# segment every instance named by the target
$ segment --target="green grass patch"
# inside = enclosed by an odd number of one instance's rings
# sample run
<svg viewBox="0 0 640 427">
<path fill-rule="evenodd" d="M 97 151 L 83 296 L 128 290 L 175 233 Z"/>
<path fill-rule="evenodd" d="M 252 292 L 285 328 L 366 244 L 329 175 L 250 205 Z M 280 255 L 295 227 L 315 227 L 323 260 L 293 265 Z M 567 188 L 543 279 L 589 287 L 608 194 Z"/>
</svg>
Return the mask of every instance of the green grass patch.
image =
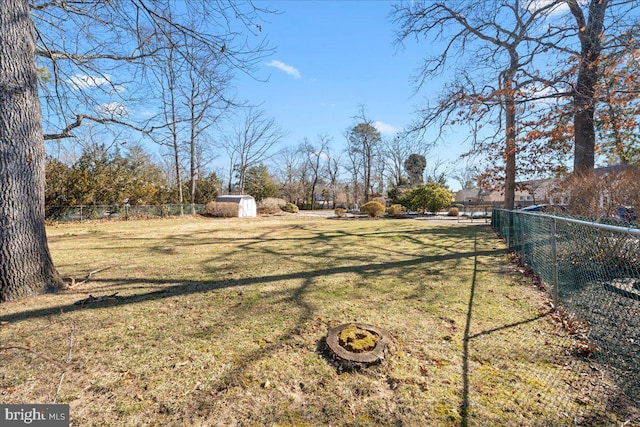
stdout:
<svg viewBox="0 0 640 427">
<path fill-rule="evenodd" d="M 4 402 L 69 402 L 73 425 L 342 425 L 346 426 L 505 425 L 571 425 L 579 418 L 602 426 L 624 421 L 629 413 L 619 405 L 620 397 L 602 369 L 572 355 L 573 341 L 550 316 L 547 297 L 508 264 L 504 246 L 486 225 L 410 220 L 333 221 L 320 218 L 290 217 L 245 220 L 193 218 L 55 225 L 48 229 L 52 253 L 60 273 L 81 280 L 90 272 L 100 269 L 90 280 L 63 293 L 46 295 L 0 305 L 0 399 Z M 386 328 L 398 341 L 397 350 L 384 365 L 369 370 L 341 373 L 318 352 L 319 344 L 330 328 L 352 321 Z M 120 297 L 79 305 L 73 303 L 91 296 L 116 294 Z"/>
</svg>

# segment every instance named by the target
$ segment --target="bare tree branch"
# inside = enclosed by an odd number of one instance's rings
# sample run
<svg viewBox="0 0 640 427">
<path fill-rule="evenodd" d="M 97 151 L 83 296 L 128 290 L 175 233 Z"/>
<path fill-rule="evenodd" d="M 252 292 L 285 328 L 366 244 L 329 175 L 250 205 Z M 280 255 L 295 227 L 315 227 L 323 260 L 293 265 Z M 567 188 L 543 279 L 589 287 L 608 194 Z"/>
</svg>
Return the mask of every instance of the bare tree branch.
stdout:
<svg viewBox="0 0 640 427">
<path fill-rule="evenodd" d="M 117 119 L 111 118 L 103 118 L 91 116 L 83 114 L 78 114 L 74 122 L 68 125 L 58 133 L 54 134 L 44 134 L 44 140 L 53 140 L 73 137 L 72 131 L 82 125 L 85 120 L 91 121 L 96 123 L 105 124 L 115 124 L 127 127 L 142 133 L 150 134 L 155 130 L 165 127 L 167 125 L 159 126 L 154 126 L 145 129 L 134 125 L 134 124 Z"/>
</svg>

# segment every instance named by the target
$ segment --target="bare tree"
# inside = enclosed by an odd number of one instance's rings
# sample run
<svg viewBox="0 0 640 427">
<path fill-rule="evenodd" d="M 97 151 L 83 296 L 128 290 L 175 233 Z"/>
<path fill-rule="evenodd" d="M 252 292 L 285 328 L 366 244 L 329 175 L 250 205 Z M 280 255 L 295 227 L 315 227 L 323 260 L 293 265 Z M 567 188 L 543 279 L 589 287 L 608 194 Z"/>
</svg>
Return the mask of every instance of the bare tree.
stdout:
<svg viewBox="0 0 640 427">
<path fill-rule="evenodd" d="M 311 209 L 314 210 L 316 202 L 316 189 L 319 182 L 325 169 L 323 166 L 328 160 L 328 153 L 329 145 L 332 139 L 329 136 L 325 135 L 323 136 L 319 136 L 317 144 L 312 144 L 306 137 L 303 143 L 301 149 L 305 154 L 307 168 L 310 172 L 310 191 L 308 197 L 310 200 Z"/>
<path fill-rule="evenodd" d="M 425 173 L 427 182 L 432 182 L 440 184 L 442 186 L 447 186 L 447 178 L 451 173 L 451 167 L 449 163 L 440 158 L 437 156 L 430 159 L 429 165 L 426 169 Z"/>
<path fill-rule="evenodd" d="M 361 156 L 356 148 L 348 145 L 346 151 L 349 160 L 349 164 L 345 165 L 345 169 L 351 174 L 351 192 L 348 191 L 348 185 L 347 188 L 347 194 L 352 193 L 353 195 L 353 203 L 357 205 L 360 201 L 360 185 L 361 187 L 360 179 L 363 162 L 362 156 Z M 349 140 L 349 135 L 347 131 L 346 136 L 348 142 Z"/>
<path fill-rule="evenodd" d="M 581 48 L 579 69 L 576 84 L 574 90 L 574 108 L 575 114 L 574 118 L 575 140 L 574 170 L 578 172 L 593 170 L 595 162 L 594 92 L 599 75 L 598 62 L 602 48 L 602 38 L 604 26 L 605 11 L 611 2 L 607 0 L 590 0 L 589 5 L 589 12 L 586 18 L 577 0 L 568 0 L 567 4 L 576 21 Z"/>
<path fill-rule="evenodd" d="M 162 114 L 166 125 L 164 129 L 167 134 L 167 138 L 160 141 L 162 144 L 168 146 L 171 150 L 178 197 L 177 201 L 180 206 L 181 214 L 183 214 L 183 205 L 184 201 L 179 137 L 180 131 L 179 127 L 181 122 L 185 120 L 179 110 L 179 89 L 178 74 L 182 72 L 182 68 L 185 64 L 183 60 L 178 60 L 179 50 L 182 46 L 176 45 L 179 40 L 174 33 L 172 26 L 168 25 L 166 28 L 162 27 L 164 33 L 159 41 L 161 44 L 165 38 L 169 45 L 157 56 L 159 66 L 154 67 L 154 73 L 157 77 L 159 83 L 162 100 Z M 167 18 L 171 19 L 171 15 Z"/>
<path fill-rule="evenodd" d="M 363 107 L 361 107 L 359 115 L 355 117 L 357 123 L 354 127 L 347 131 L 347 151 L 351 160 L 353 170 L 352 175 L 354 178 L 354 188 L 357 188 L 357 177 L 362 175 L 364 194 L 364 202 L 368 201 L 371 191 L 372 173 L 375 161 L 377 161 L 381 139 L 380 132 L 376 129 L 371 120 L 367 118 Z M 357 203 L 357 196 L 355 198 Z"/>
<path fill-rule="evenodd" d="M 204 152 L 206 148 L 207 130 L 216 124 L 224 114 L 226 114 L 230 107 L 236 106 L 233 100 L 226 95 L 226 90 L 229 86 L 232 78 L 230 71 L 219 58 L 202 49 L 192 40 L 186 40 L 185 47 L 185 61 L 188 70 L 186 84 L 181 90 L 184 105 L 187 110 L 187 119 L 189 130 L 188 148 L 189 154 L 189 174 L 190 182 L 189 186 L 192 214 L 195 214 L 195 202 L 197 190 L 197 182 L 201 171 Z"/>
<path fill-rule="evenodd" d="M 140 0 L 101 2 L 89 1 L 73 2 L 30 0 L 31 12 L 36 25 L 37 53 L 43 96 L 45 139 L 70 138 L 75 129 L 88 120 L 106 124 L 126 125 L 140 131 L 151 131 L 162 125 L 154 120 L 136 120 L 128 114 L 132 106 L 143 106 L 149 110 L 149 102 L 154 100 L 153 85 L 141 84 L 154 60 L 171 44 L 166 40 L 159 42 L 166 33 L 188 38 L 217 56 L 232 68 L 251 70 L 269 50 L 263 40 L 250 44 L 245 36 L 247 30 L 258 35 L 261 28 L 261 14 L 267 10 L 258 8 L 250 2 L 241 0 L 232 3 L 189 0 L 178 3 L 166 0 L 155 2 Z"/>
<path fill-rule="evenodd" d="M 444 42 L 444 47 L 439 54 L 426 59 L 417 80 L 418 88 L 431 76 L 438 74 L 455 59 L 471 54 L 472 67 L 459 69 L 447 92 L 435 108 L 426 108 L 418 128 L 424 129 L 438 119 L 442 119 L 449 124 L 455 124 L 458 117 L 452 118 L 453 114 L 462 111 L 461 116 L 476 124 L 483 117 L 491 119 L 491 112 L 497 110 L 498 118 L 493 124 L 498 126 L 503 133 L 491 136 L 491 146 L 501 142 L 500 154 L 495 156 L 504 160 L 505 205 L 510 208 L 514 206 L 518 125 L 517 106 L 529 86 L 542 80 L 533 68 L 535 58 L 550 48 L 540 41 L 553 36 L 553 30 L 544 26 L 544 16 L 555 6 L 553 1 L 531 7 L 532 2 L 517 0 L 471 0 L 455 2 L 433 1 L 418 1 L 396 6 L 395 11 L 396 21 L 399 29 L 398 43 L 410 37 L 429 37 Z"/>
<path fill-rule="evenodd" d="M 369 197 L 383 197 L 385 190 L 385 177 L 387 174 L 386 168 L 388 164 L 382 160 L 382 155 L 378 146 L 378 149 L 375 156 L 376 160 L 372 165 L 372 170 L 370 182 L 370 190 Z"/>
<path fill-rule="evenodd" d="M 272 149 L 286 134 L 275 121 L 275 119 L 266 117 L 264 112 L 253 107 L 249 107 L 243 110 L 243 117 L 235 123 L 232 132 L 224 136 L 224 145 L 231 161 L 232 169 L 230 173 L 236 172 L 238 180 L 238 191 L 243 195 L 246 173 L 248 169 L 271 157 L 275 154 Z"/>
<path fill-rule="evenodd" d="M 382 151 L 382 160 L 386 163 L 387 167 L 385 168 L 387 175 L 387 179 L 390 185 L 394 186 L 401 182 L 404 177 L 404 169 L 403 164 L 410 153 L 408 146 L 404 143 L 404 139 L 398 135 L 394 137 L 383 139 L 381 153 Z"/>
<path fill-rule="evenodd" d="M 131 120 L 125 100 L 134 101 L 152 93 L 144 91 L 145 84 L 133 86 L 145 80 L 145 73 L 154 62 L 149 60 L 168 45 L 149 43 L 151 37 L 158 34 L 161 27 L 168 25 L 177 33 L 190 37 L 213 53 L 224 57 L 230 66 L 247 70 L 258 63 L 264 52 L 264 43 L 248 43 L 243 35 L 248 29 L 258 35 L 257 22 L 262 12 L 249 2 L 233 3 L 193 0 L 177 3 L 167 1 L 153 2 L 146 0 L 114 1 L 85 1 L 7 0 L 0 3 L 0 152 L 0 302 L 43 292 L 63 286 L 49 253 L 44 226 L 44 201 L 45 139 L 69 138 L 77 128 L 87 121 L 125 125 L 137 130 L 150 132 L 155 126 Z M 205 29 L 196 32 L 189 26 L 194 16 L 209 24 Z M 43 116 L 38 95 L 38 84 L 41 84 Z M 167 13 L 177 7 L 179 14 Z"/>
<path fill-rule="evenodd" d="M 402 132 L 391 138 L 383 139 L 381 147 L 381 156 L 380 161 L 384 162 L 385 166 L 385 176 L 388 185 L 397 190 L 398 185 L 404 185 L 407 181 L 406 172 L 404 164 L 408 157 L 412 154 L 420 155 L 426 157 L 432 148 L 432 144 L 426 143 L 414 133 L 408 132 Z"/>
<path fill-rule="evenodd" d="M 304 193 L 301 178 L 304 161 L 303 154 L 297 147 L 286 147 L 277 153 L 275 157 L 275 162 L 278 168 L 277 173 L 280 184 L 280 190 L 282 195 L 290 202 L 298 204 L 300 200 L 304 198 Z"/>
<path fill-rule="evenodd" d="M 339 173 L 341 165 L 341 158 L 333 156 L 329 152 L 328 159 L 326 163 L 326 173 L 329 180 L 329 187 L 331 194 L 331 198 L 333 205 L 332 207 L 335 209 L 336 205 L 338 183 L 339 177 Z"/>
<path fill-rule="evenodd" d="M 158 64 L 152 70 L 159 84 L 164 127 L 160 133 L 167 136 L 162 139 L 155 137 L 156 141 L 170 148 L 177 189 L 178 202 L 182 213 L 185 198 L 183 192 L 183 150 L 186 150 L 186 161 L 189 174 L 189 195 L 192 213 L 195 213 L 195 202 L 200 161 L 204 150 L 203 139 L 206 131 L 213 126 L 227 112 L 228 108 L 236 105 L 226 95 L 232 76 L 229 66 L 217 53 L 212 53 L 209 49 L 184 33 L 177 33 L 171 25 L 159 26 L 160 31 L 153 40 L 160 45 L 166 41 L 169 45 L 154 57 Z M 202 23 L 194 20 L 190 27 L 195 30 L 202 27 Z"/>
<path fill-rule="evenodd" d="M 462 189 L 470 189 L 477 188 L 478 184 L 477 181 L 479 173 L 478 167 L 474 163 L 469 157 L 466 157 L 465 162 L 460 164 L 453 172 L 450 176 L 454 179 L 459 183 Z"/>
</svg>

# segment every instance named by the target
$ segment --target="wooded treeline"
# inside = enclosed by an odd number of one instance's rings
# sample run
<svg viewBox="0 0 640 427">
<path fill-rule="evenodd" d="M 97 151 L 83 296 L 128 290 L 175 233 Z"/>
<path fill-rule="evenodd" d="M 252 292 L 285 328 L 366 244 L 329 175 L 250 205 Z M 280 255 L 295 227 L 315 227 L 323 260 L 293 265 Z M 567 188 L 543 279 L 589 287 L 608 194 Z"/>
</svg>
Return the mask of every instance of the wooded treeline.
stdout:
<svg viewBox="0 0 640 427">
<path fill-rule="evenodd" d="M 423 184 L 428 161 L 425 156 L 411 151 L 419 146 L 410 140 L 403 141 L 398 138 L 384 139 L 372 125 L 362 122 L 347 132 L 349 143 L 347 150 L 335 152 L 331 149 L 332 138 L 320 135 L 316 140 L 306 139 L 299 145 L 278 150 L 257 164 L 246 162 L 242 174 L 236 165 L 227 183 L 209 168 L 198 166 L 195 175 L 195 204 L 206 204 L 220 194 L 244 192 L 253 196 L 259 201 L 269 197 L 281 198 L 302 208 L 313 209 L 318 207 L 331 208 L 336 206 L 351 207 L 376 197 L 398 197 L 403 190 Z M 187 195 L 190 184 L 186 173 L 181 181 L 175 179 L 172 157 L 166 158 L 159 157 L 138 144 L 110 144 L 91 143 L 82 145 L 78 154 L 46 158 L 46 206 L 105 205 L 126 205 L 179 204 L 178 184 Z M 436 161 L 432 173 L 427 180 L 445 184 L 442 173 L 434 179 L 439 165 Z M 364 165 L 368 165 L 369 170 L 364 181 Z"/>
</svg>

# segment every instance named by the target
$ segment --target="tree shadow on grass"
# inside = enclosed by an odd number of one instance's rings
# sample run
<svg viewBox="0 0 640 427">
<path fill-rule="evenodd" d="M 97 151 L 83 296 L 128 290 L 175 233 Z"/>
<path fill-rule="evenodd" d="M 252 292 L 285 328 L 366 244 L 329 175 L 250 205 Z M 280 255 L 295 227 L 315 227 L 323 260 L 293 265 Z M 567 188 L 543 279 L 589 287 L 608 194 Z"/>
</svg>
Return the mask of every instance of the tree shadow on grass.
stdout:
<svg viewBox="0 0 640 427">
<path fill-rule="evenodd" d="M 462 371 L 462 383 L 463 387 L 462 394 L 462 401 L 460 407 L 460 426 L 465 427 L 469 426 L 470 394 L 469 364 L 470 354 L 470 344 L 473 339 L 483 336 L 528 324 L 539 320 L 549 315 L 550 312 L 542 313 L 532 318 L 519 321 L 504 325 L 477 333 L 472 335 L 471 330 L 473 307 L 476 294 L 478 266 L 478 257 L 485 255 L 477 250 L 478 239 L 477 232 L 474 236 L 474 245 L 473 268 L 470 289 L 463 340 Z"/>
<path fill-rule="evenodd" d="M 195 417 L 191 420 L 186 420 L 195 423 L 211 415 L 211 411 L 220 397 L 230 389 L 241 386 L 243 375 L 251 366 L 286 346 L 295 344 L 296 337 L 307 322 L 311 320 L 314 309 L 303 299 L 306 291 L 313 283 L 313 278 L 309 277 L 305 279 L 301 285 L 294 289 L 289 299 L 301 308 L 301 312 L 295 321 L 290 322 L 290 326 L 283 331 L 277 336 L 271 338 L 271 342 L 253 351 L 243 351 L 234 362 L 232 367 L 218 377 L 204 389 L 196 392 L 192 395 L 193 401 L 189 404 L 193 406 Z"/>
<path fill-rule="evenodd" d="M 537 363 L 546 363 L 554 365 L 562 365 L 565 370 L 571 362 L 585 363 L 578 356 L 566 353 L 567 349 L 560 353 L 554 351 L 545 353 L 544 349 L 548 344 L 534 323 L 551 316 L 554 312 L 553 308 L 541 311 L 538 315 L 471 334 L 472 315 L 477 294 L 478 276 L 478 257 L 482 256 L 482 252 L 477 252 L 477 236 L 474 236 L 474 250 L 476 254 L 473 258 L 473 267 L 463 340 L 462 359 L 462 398 L 459 410 L 460 420 L 460 426 L 465 427 L 478 421 L 470 418 L 470 353 L 473 341 L 492 336 L 493 345 L 497 345 L 504 338 L 499 335 L 506 332 L 520 335 L 519 341 L 525 342 L 535 335 L 538 339 L 538 348 L 532 348 L 525 343 L 521 349 L 526 349 L 527 357 Z M 581 425 L 612 425 L 613 419 L 620 416 L 625 417 L 637 418 L 637 414 L 633 414 L 634 409 L 630 409 L 629 402 L 620 390 L 605 391 L 598 389 L 595 382 L 590 382 L 589 376 L 596 375 L 598 371 L 591 365 L 585 365 L 589 368 L 581 374 L 592 388 L 593 397 L 606 400 L 600 410 L 595 407 L 588 410 L 580 409 L 578 413 L 567 414 L 582 420 Z M 529 405 L 557 405 L 559 412 L 568 411 L 573 402 L 555 401 L 550 397 L 540 395 L 525 395 L 524 399 L 528 400 Z M 549 377 L 535 379 L 556 388 L 571 385 L 571 381 L 575 381 L 575 376 L 570 379 L 558 378 L 549 373 Z M 537 419 L 535 425 L 554 425 L 558 424 L 558 419 Z M 513 348 L 513 344 L 509 344 L 508 350 L 518 354 L 518 348 Z M 568 350 L 570 353 L 574 342 L 572 338 L 569 338 Z M 570 394 L 568 400 L 577 399 L 576 395 Z M 483 358 L 491 358 L 493 354 L 483 354 Z M 526 325 L 532 325 L 530 330 L 526 329 Z M 582 392 L 588 391 L 583 387 Z"/>
<path fill-rule="evenodd" d="M 321 278 L 334 275 L 355 274 L 363 277 L 380 275 L 388 271 L 406 268 L 416 268 L 427 271 L 439 271 L 438 263 L 475 259 L 472 290 L 475 285 L 475 274 L 478 256 L 496 256 L 504 253 L 504 249 L 496 249 L 477 251 L 477 246 L 470 252 L 467 246 L 452 245 L 445 240 L 451 238 L 467 241 L 476 234 L 477 227 L 456 229 L 448 226 L 402 231 L 399 246 L 406 241 L 414 254 L 428 252 L 433 254 L 425 256 L 408 255 L 402 252 L 402 247 L 389 249 L 389 254 L 405 255 L 405 259 L 382 262 L 368 262 L 365 254 L 361 255 L 354 254 L 338 260 L 349 265 L 313 269 L 309 263 L 307 270 L 256 277 L 238 278 L 227 277 L 213 280 L 178 280 L 170 278 L 112 278 L 106 279 L 92 278 L 91 282 L 101 286 L 91 288 L 91 292 L 115 292 L 114 284 L 133 293 L 82 305 L 71 303 L 36 309 L 0 316 L 0 320 L 11 322 L 45 317 L 62 313 L 109 308 L 162 300 L 181 296 L 203 294 L 210 291 L 289 281 L 299 281 L 296 286 L 286 287 L 287 298 L 293 302 L 297 308 L 296 313 L 270 342 L 258 349 L 243 352 L 232 366 L 208 386 L 209 390 L 195 393 L 193 405 L 200 416 L 205 416 L 217 393 L 224 393 L 227 388 L 237 386 L 244 371 L 251 365 L 286 346 L 296 344 L 296 335 L 313 316 L 314 309 L 305 299 L 305 295 Z M 255 237 L 245 237 L 238 239 L 240 243 L 236 251 L 251 250 L 273 255 L 283 255 L 276 248 L 259 245 L 280 240 L 299 241 L 300 248 L 309 248 L 309 244 L 318 245 L 317 249 L 303 255 L 316 257 L 324 255 L 329 256 L 341 238 L 359 237 L 355 244 L 367 247 L 367 238 L 397 238 L 397 232 L 381 230 L 358 230 L 349 233 L 343 230 L 320 232 L 311 231 L 313 236 L 287 236 L 284 232 L 276 234 L 267 232 Z M 171 247 L 199 245 L 203 238 L 194 234 L 172 237 L 166 245 L 151 246 L 146 250 L 159 255 L 171 253 Z M 123 251 L 140 241 L 118 239 Z M 233 308 L 238 316 L 251 316 L 255 314 L 243 307 Z M 68 295 L 86 295 L 88 291 L 78 288 L 69 290 Z M 468 384 L 466 402 L 464 418 L 468 418 Z M 468 352 L 468 336 L 465 330 L 465 351 Z M 469 323 L 473 296 L 469 304 Z M 215 246 L 216 242 L 207 241 L 206 245 Z M 428 235 L 435 238 L 419 239 Z M 209 271 L 212 276 L 217 272 Z"/>
<path fill-rule="evenodd" d="M 234 237 L 222 236 L 215 236 L 216 231 L 204 231 L 214 236 L 209 236 L 203 242 L 202 232 L 183 233 L 165 237 L 160 245 L 151 243 L 159 239 L 134 236 L 124 237 L 114 233 L 100 235 L 99 240 L 103 242 L 114 242 L 118 244 L 108 246 L 113 250 L 126 250 L 143 246 L 148 248 L 149 252 L 163 254 L 174 251 L 178 247 L 203 246 L 210 246 L 215 247 L 232 244 L 237 245 L 240 250 L 264 243 L 288 242 L 295 241 L 301 246 L 311 244 L 332 243 L 341 239 L 356 237 L 365 240 L 369 238 L 390 238 L 400 236 L 407 241 L 420 246 L 432 248 L 438 245 L 439 239 L 457 239 L 461 242 L 467 242 L 479 226 L 488 230 L 487 224 L 479 224 L 471 226 L 431 226 L 419 229 L 403 230 L 354 230 L 348 232 L 344 230 L 319 231 L 297 224 L 284 226 L 279 226 L 274 230 L 266 230 L 257 236 L 244 236 L 240 234 Z M 96 236 L 90 235 L 73 236 L 69 239 L 96 240 Z M 309 236 L 292 235 L 291 231 L 308 231 Z M 427 244 L 420 239 L 421 235 L 430 237 L 435 241 Z M 85 250 L 104 249 L 100 246 L 84 248 Z"/>
<path fill-rule="evenodd" d="M 131 294 L 82 305 L 73 303 L 38 309 L 31 310 L 0 316 L 0 321 L 14 322 L 14 321 L 44 317 L 63 312 L 67 313 L 79 310 L 99 309 L 162 299 L 184 295 L 204 293 L 212 290 L 246 286 L 291 280 L 308 280 L 315 278 L 348 273 L 365 274 L 379 274 L 386 270 L 420 265 L 477 256 L 491 256 L 505 253 L 503 249 L 496 249 L 477 252 L 456 252 L 447 254 L 418 257 L 412 259 L 382 263 L 374 263 L 319 269 L 312 271 L 304 271 L 266 276 L 235 279 L 225 279 L 206 281 L 189 280 L 179 284 L 175 284 L 176 280 L 168 279 L 112 278 L 103 281 L 124 285 L 129 284 L 136 285 L 145 284 L 153 286 L 162 286 L 162 288 L 154 291 Z M 102 279 L 92 279 L 92 282 L 101 283 Z"/>
</svg>

